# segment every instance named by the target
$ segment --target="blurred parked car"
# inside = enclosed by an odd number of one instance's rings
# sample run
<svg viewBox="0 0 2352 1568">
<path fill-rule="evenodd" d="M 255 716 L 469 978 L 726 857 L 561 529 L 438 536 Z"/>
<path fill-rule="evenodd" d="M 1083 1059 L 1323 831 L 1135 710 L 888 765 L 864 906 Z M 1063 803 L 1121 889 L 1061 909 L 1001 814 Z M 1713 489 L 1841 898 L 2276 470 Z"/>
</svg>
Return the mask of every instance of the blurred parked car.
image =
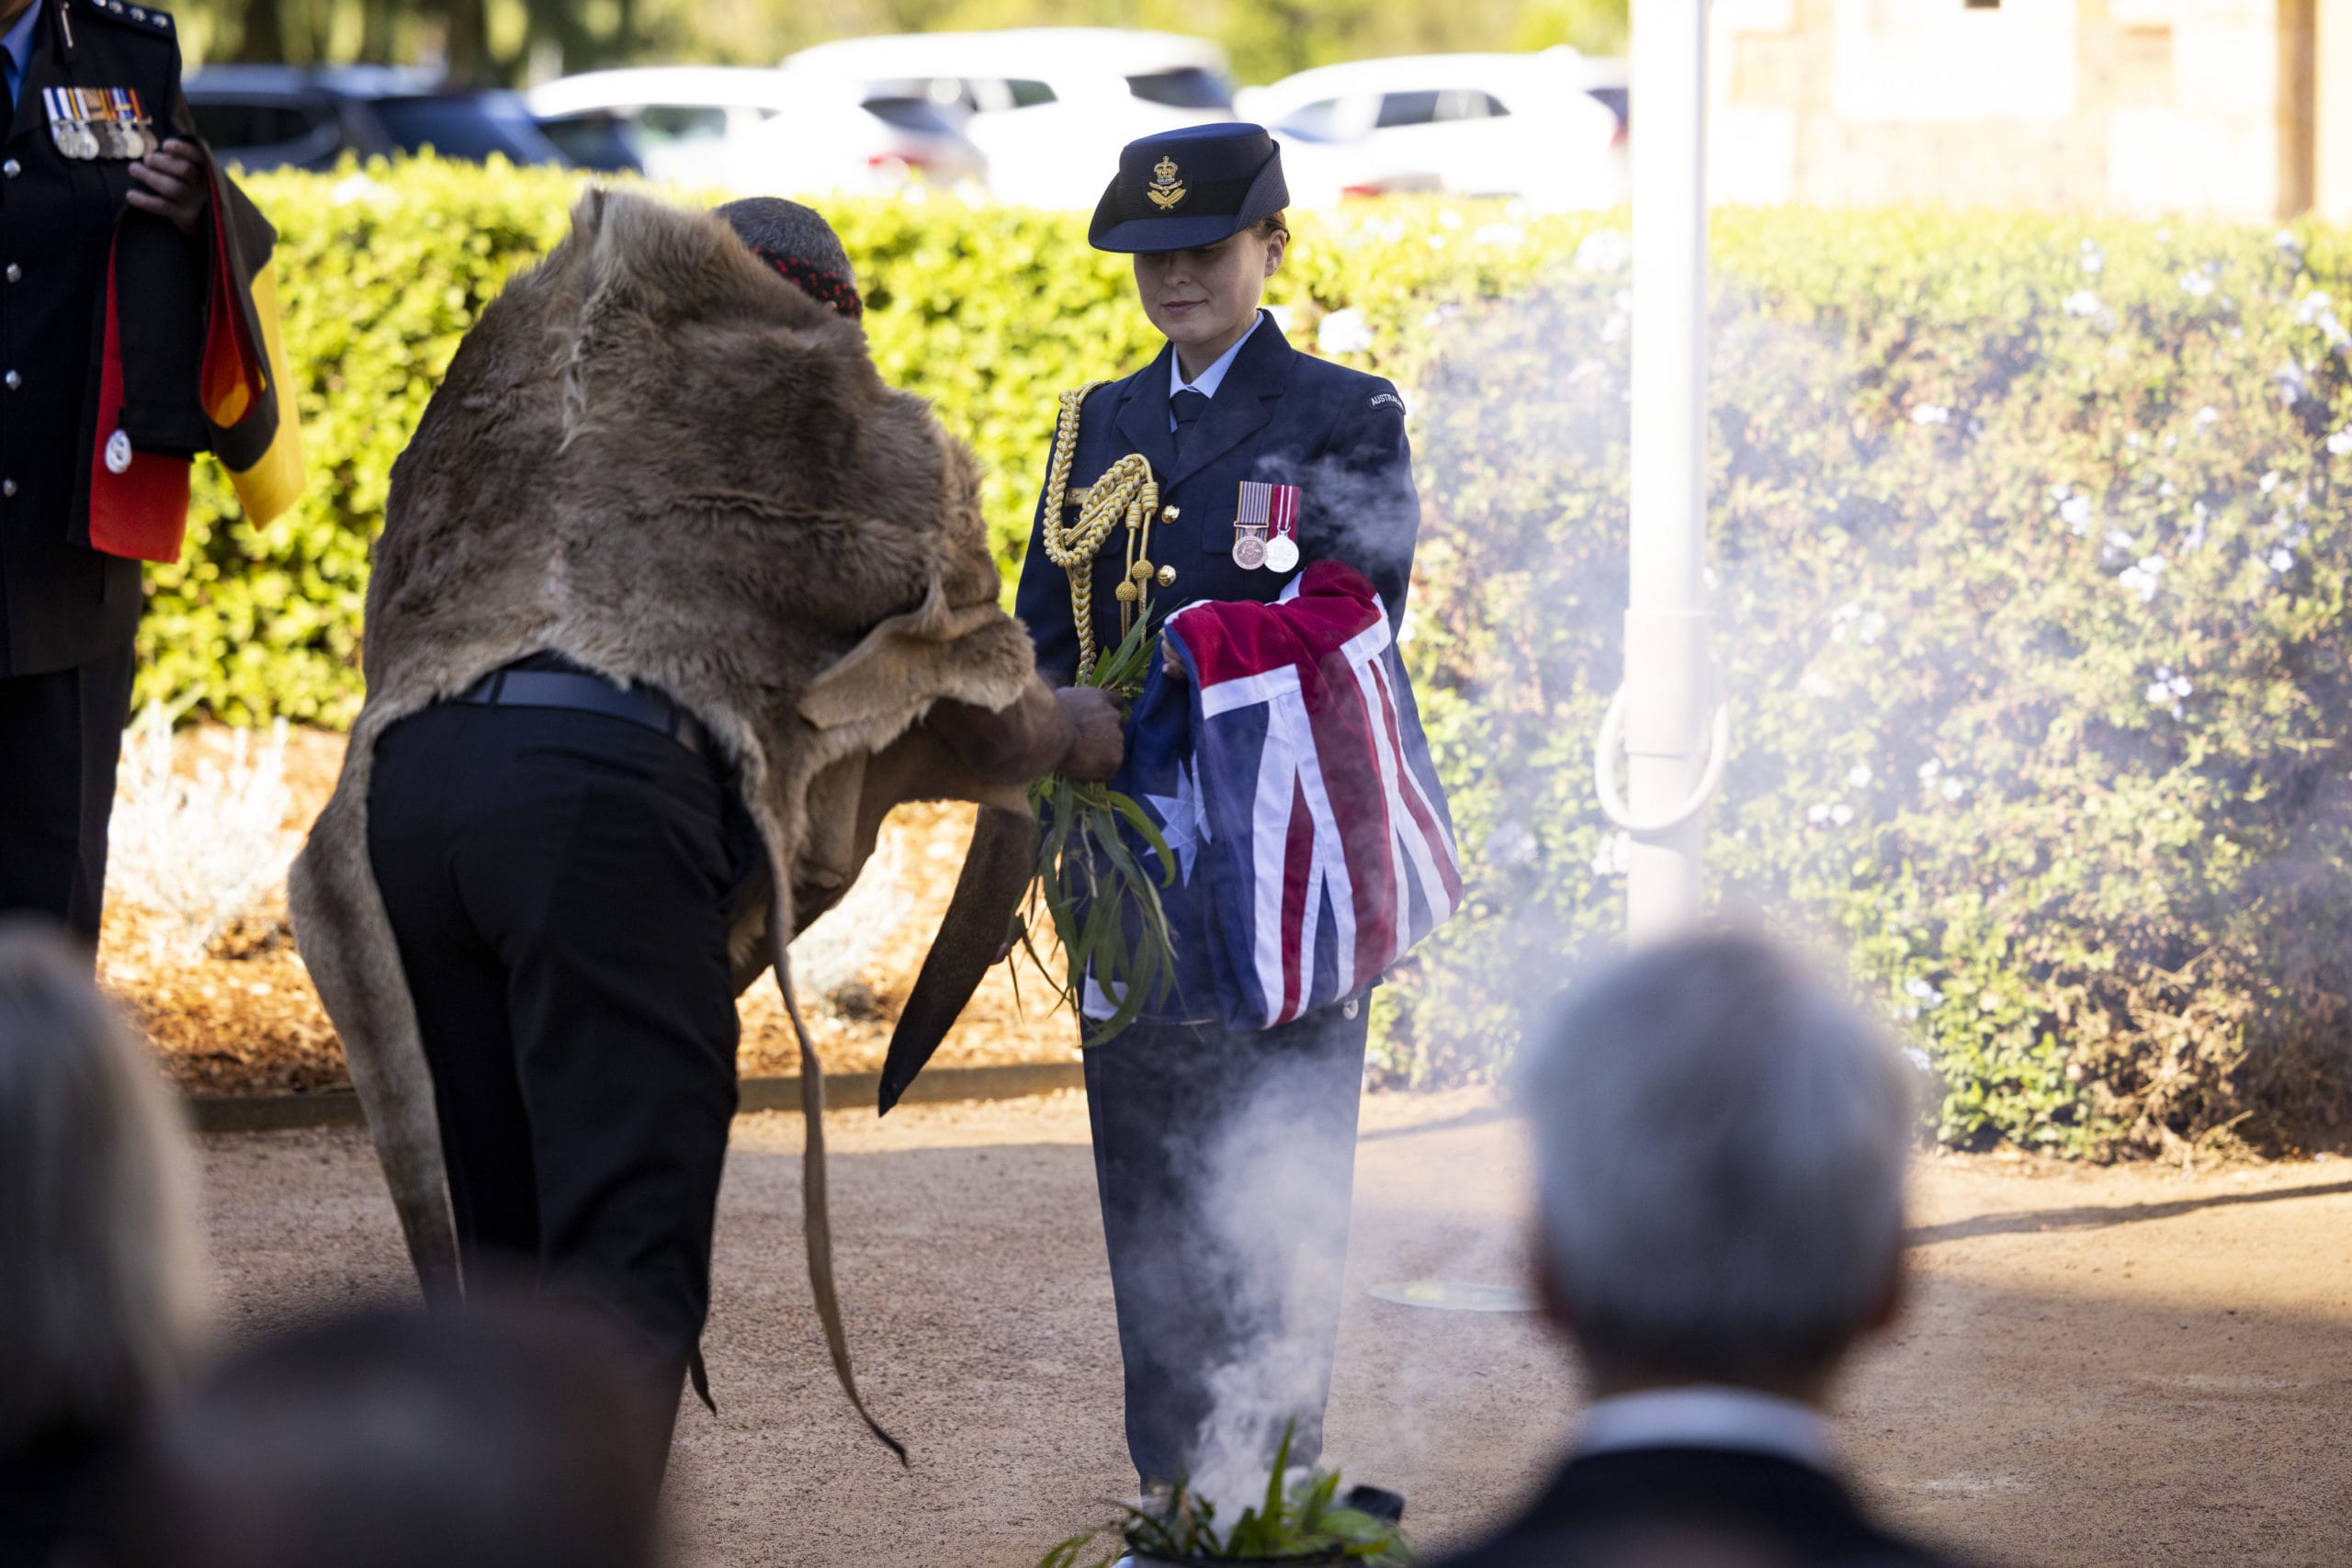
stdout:
<svg viewBox="0 0 2352 1568">
<path fill-rule="evenodd" d="M 518 164 L 556 164 L 565 160 L 541 133 L 518 96 L 508 92 L 443 92 L 437 73 L 383 67 L 307 68 L 262 65 L 222 65 L 187 75 L 184 85 L 199 134 L 226 160 L 250 169 L 331 167 L 346 151 L 366 156 L 416 152 L 429 146 L 445 158 L 481 161 L 495 152 Z"/>
<path fill-rule="evenodd" d="M 784 62 L 786 73 L 802 80 L 852 83 L 863 94 L 925 101 L 962 117 L 963 130 L 987 156 L 992 195 L 1012 205 L 1088 209 L 1097 201 L 1114 167 L 1117 150 L 1130 140 L 1182 125 L 1231 119 L 1233 97 L 1227 56 L 1207 40 L 1163 33 L 1094 28 L 1031 28 L 982 32 L 915 34 L 845 39 L 803 50 Z"/>
<path fill-rule="evenodd" d="M 1423 190 L 1466 196 L 1512 196 L 1552 209 L 1615 206 L 1628 196 L 1622 69 L 1561 47 L 1532 54 L 1459 54 L 1374 59 L 1316 68 L 1244 93 L 1238 112 L 1269 126 L 1283 146 L 1285 174 L 1295 201 L 1306 206 L 1330 205 L 1347 196 Z"/>
<path fill-rule="evenodd" d="M 602 71 L 559 79 L 531 90 L 526 98 L 544 134 L 578 164 L 590 168 L 639 168 L 651 178 L 752 195 L 895 192 L 915 179 L 951 185 L 985 180 L 987 162 L 944 111 L 923 98 L 867 93 L 848 83 L 796 78 L 779 70 L 718 67 L 661 67 Z"/>
</svg>

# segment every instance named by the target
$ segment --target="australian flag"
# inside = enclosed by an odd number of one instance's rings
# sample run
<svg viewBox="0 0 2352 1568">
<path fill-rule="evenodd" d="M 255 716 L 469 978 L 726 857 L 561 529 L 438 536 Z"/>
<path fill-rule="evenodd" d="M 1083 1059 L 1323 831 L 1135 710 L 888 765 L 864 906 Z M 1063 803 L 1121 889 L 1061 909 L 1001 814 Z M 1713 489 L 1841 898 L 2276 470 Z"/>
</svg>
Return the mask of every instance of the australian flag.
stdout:
<svg viewBox="0 0 2352 1568">
<path fill-rule="evenodd" d="M 1127 760 L 1113 786 L 1136 799 L 1159 828 L 1177 863 L 1177 884 L 1159 889 L 1176 948 L 1176 989 L 1145 1018 L 1222 1022 L 1232 1029 L 1268 1029 L 1361 992 L 1459 907 L 1463 886 L 1453 829 L 1383 604 L 1366 578 L 1344 563 L 1313 562 L 1274 603 L 1196 602 L 1170 615 L 1162 635 L 1185 672 L 1175 680 L 1156 661 L 1129 721 Z M 1090 984 L 1087 1011 L 1107 1017 L 1110 1000 Z"/>
</svg>

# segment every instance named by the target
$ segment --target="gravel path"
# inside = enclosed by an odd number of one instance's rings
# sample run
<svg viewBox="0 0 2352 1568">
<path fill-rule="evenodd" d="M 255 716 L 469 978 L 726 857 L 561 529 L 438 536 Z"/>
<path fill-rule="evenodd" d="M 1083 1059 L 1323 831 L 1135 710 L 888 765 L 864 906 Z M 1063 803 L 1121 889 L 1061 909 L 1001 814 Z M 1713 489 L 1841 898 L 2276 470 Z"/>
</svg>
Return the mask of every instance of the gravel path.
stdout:
<svg viewBox="0 0 2352 1568">
<path fill-rule="evenodd" d="M 1878 1504 L 1910 1525 L 2002 1562 L 2062 1564 L 2337 1564 L 2352 1560 L 2352 1451 L 2341 1440 L 2352 1405 L 2352 1169 L 2343 1160 L 2184 1176 L 2151 1168 L 2086 1170 L 1948 1157 L 1923 1165 L 1916 1191 L 1917 1299 L 1904 1331 L 1858 1369 L 1845 1410 L 1850 1460 Z M 783 1115 L 740 1120 L 722 1205 L 708 1360 L 721 1415 L 684 1411 L 673 1493 L 675 1529 L 689 1565 L 1024 1568 L 1130 1483 L 1120 1437 L 1116 1347 L 1080 1100 L 1069 1095 L 999 1105 L 905 1108 L 885 1122 L 845 1111 L 831 1122 L 844 1305 L 869 1402 L 914 1453 L 905 1472 L 866 1438 L 835 1390 L 808 1308 L 798 1235 L 797 1125 Z M 1532 1316 L 1419 1311 L 1372 1299 L 1369 1285 L 1423 1277 L 1512 1283 L 1523 1266 L 1522 1131 L 1475 1094 L 1368 1100 L 1329 1452 L 1356 1477 L 1406 1489 L 1422 1541 L 1440 1544 L 1506 1508 L 1538 1480 L 1566 1438 L 1576 1387 L 1566 1362 Z M 209 1211 L 228 1316 L 240 1334 L 329 1304 L 408 1289 L 390 1208 L 360 1134 L 320 1131 L 210 1138 L 204 1148 Z"/>
</svg>

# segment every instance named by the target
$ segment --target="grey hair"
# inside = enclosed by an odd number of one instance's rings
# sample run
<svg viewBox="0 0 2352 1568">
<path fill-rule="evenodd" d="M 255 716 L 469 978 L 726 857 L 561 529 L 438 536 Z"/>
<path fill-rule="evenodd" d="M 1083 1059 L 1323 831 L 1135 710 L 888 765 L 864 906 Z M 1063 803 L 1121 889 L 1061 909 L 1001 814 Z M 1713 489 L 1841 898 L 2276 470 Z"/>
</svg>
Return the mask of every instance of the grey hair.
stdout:
<svg viewBox="0 0 2352 1568">
<path fill-rule="evenodd" d="M 175 1382 L 192 1361 L 203 1306 L 190 1154 L 182 1121 L 148 1053 L 95 988 L 85 955 L 49 925 L 0 920 L 0 1345 L 8 1363 L 0 1375 L 0 1455 L 21 1451 L 49 1431 L 119 1429 Z"/>
<path fill-rule="evenodd" d="M 1615 961 L 1574 987 L 1532 1055 L 1521 1087 L 1534 1126 L 1546 1277 L 1596 1377 L 1778 1386 L 1826 1374 L 1869 1323 L 1892 1282 L 1902 1243 L 1905 1177 L 1915 1119 L 1910 1074 L 1888 1034 L 1792 957 L 1758 937 L 1713 932 L 1673 940 Z"/>
<path fill-rule="evenodd" d="M 821 215 L 805 205 L 777 197 L 746 197 L 719 206 L 715 214 L 728 222 L 748 247 L 794 258 L 854 284 L 854 268 L 835 231 Z"/>
</svg>

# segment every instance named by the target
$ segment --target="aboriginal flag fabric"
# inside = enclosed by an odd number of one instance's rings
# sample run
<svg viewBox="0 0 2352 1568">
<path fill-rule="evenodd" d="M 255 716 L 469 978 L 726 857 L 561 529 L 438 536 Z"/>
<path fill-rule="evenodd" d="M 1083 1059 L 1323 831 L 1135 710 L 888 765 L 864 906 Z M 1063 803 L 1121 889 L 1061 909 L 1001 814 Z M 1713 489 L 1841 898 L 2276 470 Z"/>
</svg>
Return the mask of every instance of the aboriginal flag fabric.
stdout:
<svg viewBox="0 0 2352 1568">
<path fill-rule="evenodd" d="M 1185 676 L 1172 680 L 1157 660 L 1130 724 L 1128 761 L 1113 785 L 1136 799 L 1159 828 L 1177 863 L 1177 885 L 1160 889 L 1176 945 L 1176 995 L 1144 1016 L 1265 1030 L 1360 993 L 1460 907 L 1464 885 L 1452 825 L 1382 600 L 1363 574 L 1340 562 L 1313 562 L 1274 604 L 1198 602 L 1172 614 L 1162 631 Z M 1090 985 L 1089 1014 L 1107 1017 L 1110 998 Z"/>
<path fill-rule="evenodd" d="M 305 484 L 300 437 L 282 339 L 271 263 L 276 233 L 243 192 L 224 175 L 208 148 L 204 164 L 211 199 L 192 242 L 159 221 L 127 212 L 116 230 L 96 336 L 99 357 L 88 472 L 85 545 L 106 554 L 159 562 L 177 560 L 185 536 L 192 458 L 207 449 L 221 460 L 250 523 L 265 525 L 289 508 Z M 190 243 L 201 251 L 196 267 L 187 265 Z"/>
</svg>

